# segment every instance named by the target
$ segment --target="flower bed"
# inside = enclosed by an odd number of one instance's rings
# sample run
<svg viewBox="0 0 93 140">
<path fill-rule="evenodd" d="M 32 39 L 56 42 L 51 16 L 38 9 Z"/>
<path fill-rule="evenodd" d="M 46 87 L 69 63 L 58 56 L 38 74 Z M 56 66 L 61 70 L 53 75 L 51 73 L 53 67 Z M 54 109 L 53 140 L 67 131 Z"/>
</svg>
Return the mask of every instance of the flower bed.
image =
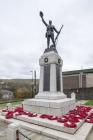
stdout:
<svg viewBox="0 0 93 140">
<path fill-rule="evenodd" d="M 87 122 L 88 123 L 93 123 L 93 111 L 92 107 L 84 106 L 76 106 L 76 108 L 75 109 L 68 112 L 69 113 L 61 116 L 56 116 L 45 114 L 40 114 L 42 115 L 30 112 L 25 112 L 22 107 L 17 107 L 10 110 L 2 110 L 2 113 L 6 113 L 5 114 L 6 119 L 9 119 L 15 117 L 13 116 L 26 115 L 29 117 L 38 117 L 42 119 L 47 119 L 53 121 L 55 121 L 65 126 L 65 127 L 72 128 L 77 128 L 78 124 L 83 121 Z"/>
</svg>

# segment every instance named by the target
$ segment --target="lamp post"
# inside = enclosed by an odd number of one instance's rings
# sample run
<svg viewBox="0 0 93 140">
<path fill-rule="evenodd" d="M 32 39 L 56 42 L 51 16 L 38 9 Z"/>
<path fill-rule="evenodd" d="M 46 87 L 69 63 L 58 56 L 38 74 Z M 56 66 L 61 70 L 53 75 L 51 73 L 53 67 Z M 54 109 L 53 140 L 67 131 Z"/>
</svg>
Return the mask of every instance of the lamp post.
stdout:
<svg viewBox="0 0 93 140">
<path fill-rule="evenodd" d="M 32 73 L 32 81 L 31 85 L 32 97 L 33 99 L 33 71 L 29 71 Z"/>
</svg>

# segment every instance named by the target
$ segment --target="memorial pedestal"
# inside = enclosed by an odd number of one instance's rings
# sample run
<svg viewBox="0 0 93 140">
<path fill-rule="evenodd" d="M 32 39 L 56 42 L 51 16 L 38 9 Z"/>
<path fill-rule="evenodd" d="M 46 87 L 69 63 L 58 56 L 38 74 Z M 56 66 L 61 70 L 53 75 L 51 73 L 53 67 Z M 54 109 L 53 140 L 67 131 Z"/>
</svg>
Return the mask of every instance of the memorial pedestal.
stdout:
<svg viewBox="0 0 93 140">
<path fill-rule="evenodd" d="M 53 100 L 43 99 L 29 99 L 25 100 L 24 105 L 24 110 L 27 110 L 25 111 L 41 114 L 49 114 L 53 115 L 58 116 L 65 114 L 69 112 L 69 110 L 71 110 L 75 108 L 75 101 L 74 99 L 66 98 L 64 99 Z"/>
<path fill-rule="evenodd" d="M 63 62 L 61 58 L 58 54 L 57 52 L 53 51 L 48 51 L 50 52 L 45 52 L 41 57 L 39 61 L 40 67 L 40 75 L 39 88 L 39 92 L 35 97 L 34 99 L 28 99 L 23 102 L 23 106 L 25 111 L 36 112 L 34 113 L 44 114 L 48 114 L 60 116 L 59 115 L 65 114 L 70 110 L 74 109 L 75 105 L 75 98 L 67 98 L 65 94 L 63 93 L 63 89 L 62 72 L 62 66 Z"/>
</svg>

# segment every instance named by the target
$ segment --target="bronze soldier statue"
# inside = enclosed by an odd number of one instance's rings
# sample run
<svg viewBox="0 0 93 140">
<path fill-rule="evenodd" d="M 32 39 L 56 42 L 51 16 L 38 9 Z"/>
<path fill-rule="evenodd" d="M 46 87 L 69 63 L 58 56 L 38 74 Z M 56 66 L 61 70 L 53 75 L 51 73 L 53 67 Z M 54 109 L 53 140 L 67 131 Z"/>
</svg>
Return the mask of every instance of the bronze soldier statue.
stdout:
<svg viewBox="0 0 93 140">
<path fill-rule="evenodd" d="M 50 44 L 50 38 L 52 41 L 53 45 L 51 46 L 56 47 L 55 45 L 54 32 L 54 30 L 57 34 L 57 36 L 58 38 L 58 36 L 60 32 L 59 30 L 58 32 L 54 25 L 52 25 L 52 21 L 50 20 L 49 19 L 49 24 L 47 24 L 43 17 L 43 12 L 40 11 L 40 16 L 42 19 L 43 24 L 44 23 L 47 28 L 46 32 L 47 44 L 47 48 L 49 48 Z M 57 39 L 57 38 L 56 38 L 56 39 Z"/>
</svg>

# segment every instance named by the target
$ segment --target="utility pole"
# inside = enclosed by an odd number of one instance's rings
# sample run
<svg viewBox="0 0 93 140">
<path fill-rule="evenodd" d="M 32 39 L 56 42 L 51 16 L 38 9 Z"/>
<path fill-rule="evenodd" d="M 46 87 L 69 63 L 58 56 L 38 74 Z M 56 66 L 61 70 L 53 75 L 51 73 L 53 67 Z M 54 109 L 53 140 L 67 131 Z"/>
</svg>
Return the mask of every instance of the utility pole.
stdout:
<svg viewBox="0 0 93 140">
<path fill-rule="evenodd" d="M 31 88 L 32 94 L 32 98 L 36 95 L 37 91 L 36 80 L 36 70 L 32 71 L 34 70 L 30 71 L 32 74 L 32 79 Z M 33 74 L 33 72 L 34 72 L 34 73 Z M 34 76 L 34 77 L 33 78 L 33 76 Z"/>
</svg>

